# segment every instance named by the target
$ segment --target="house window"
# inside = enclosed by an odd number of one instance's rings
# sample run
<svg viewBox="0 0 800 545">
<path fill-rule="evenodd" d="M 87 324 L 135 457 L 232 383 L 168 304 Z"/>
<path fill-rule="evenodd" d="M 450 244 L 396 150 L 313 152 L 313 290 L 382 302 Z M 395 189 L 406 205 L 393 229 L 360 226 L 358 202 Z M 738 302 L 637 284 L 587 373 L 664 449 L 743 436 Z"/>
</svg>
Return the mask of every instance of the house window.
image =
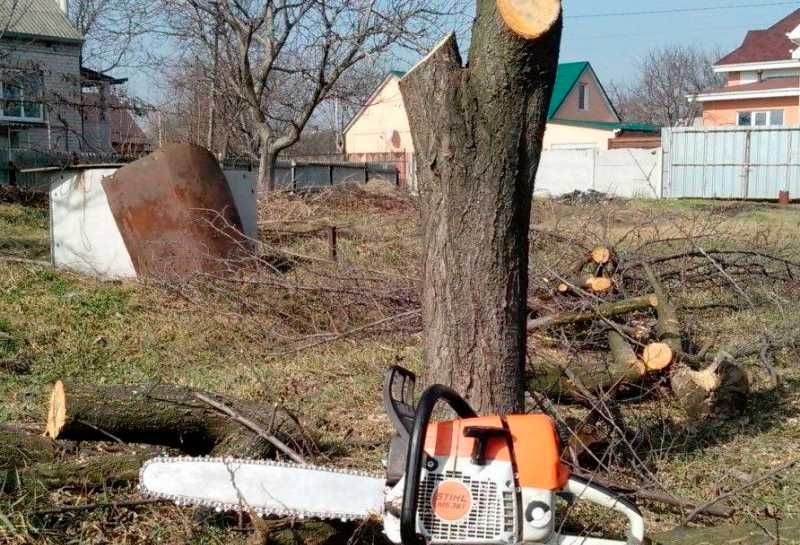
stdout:
<svg viewBox="0 0 800 545">
<path fill-rule="evenodd" d="M 0 85 L 0 95 L 2 99 L 2 108 L 0 112 L 0 118 L 24 121 L 43 121 L 42 90 L 42 75 L 37 72 L 27 72 L 9 71 L 4 73 Z"/>
<path fill-rule="evenodd" d="M 768 110 L 766 111 L 739 111 L 737 117 L 737 125 L 747 127 L 756 127 L 783 126 L 784 122 L 784 110 Z"/>
<path fill-rule="evenodd" d="M 578 88 L 579 100 L 579 109 L 584 111 L 589 110 L 587 85 L 583 83 L 580 83 Z"/>
</svg>

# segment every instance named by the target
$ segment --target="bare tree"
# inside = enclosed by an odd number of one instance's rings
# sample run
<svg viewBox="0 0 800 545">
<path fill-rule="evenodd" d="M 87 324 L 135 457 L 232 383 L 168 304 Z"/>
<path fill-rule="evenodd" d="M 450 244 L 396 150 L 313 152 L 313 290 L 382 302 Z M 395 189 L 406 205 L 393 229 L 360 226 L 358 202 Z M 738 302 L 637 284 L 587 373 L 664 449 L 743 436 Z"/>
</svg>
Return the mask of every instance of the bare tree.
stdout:
<svg viewBox="0 0 800 545">
<path fill-rule="evenodd" d="M 722 79 L 711 70 L 713 63 L 719 56 L 716 52 L 703 50 L 692 46 L 675 46 L 651 50 L 640 62 L 636 79 L 628 86 L 611 85 L 612 98 L 619 113 L 627 121 L 647 122 L 669 126 L 682 126 L 691 125 L 696 117 L 702 114 L 701 104 L 688 101 L 687 95 L 699 93 L 722 84 Z"/>
<path fill-rule="evenodd" d="M 279 153 L 296 143 L 319 105 L 329 99 L 358 66 L 368 61 L 373 62 L 395 45 L 418 47 L 447 10 L 447 3 L 421 0 L 279 0 L 267 1 L 249 0 L 227 1 L 205 0 L 184 0 L 165 4 L 174 33 L 186 42 L 201 45 L 207 53 L 216 51 L 219 55 L 219 77 L 216 98 L 223 97 L 237 105 L 239 138 L 250 142 L 249 151 L 258 161 L 260 186 L 268 191 L 274 189 L 272 170 Z"/>
<path fill-rule="evenodd" d="M 71 0 L 68 4 L 68 17 L 85 38 L 82 53 L 82 63 L 104 73 L 119 67 L 141 66 L 149 56 L 142 40 L 146 35 L 154 30 L 156 3 L 150 0 Z"/>
</svg>

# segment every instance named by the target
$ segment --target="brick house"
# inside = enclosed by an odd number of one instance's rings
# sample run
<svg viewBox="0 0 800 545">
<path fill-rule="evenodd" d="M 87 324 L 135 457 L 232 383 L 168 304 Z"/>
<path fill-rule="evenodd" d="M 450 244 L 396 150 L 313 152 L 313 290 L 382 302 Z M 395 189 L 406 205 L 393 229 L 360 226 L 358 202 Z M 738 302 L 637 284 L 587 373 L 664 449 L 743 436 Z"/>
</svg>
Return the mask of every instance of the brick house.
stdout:
<svg viewBox="0 0 800 545">
<path fill-rule="evenodd" d="M 774 126 L 800 126 L 800 8 L 766 29 L 749 31 L 740 46 L 726 55 L 713 66 L 714 71 L 726 76 L 725 86 L 687 97 L 703 105 L 703 125 L 708 127 L 729 126 L 763 127 Z"/>
</svg>

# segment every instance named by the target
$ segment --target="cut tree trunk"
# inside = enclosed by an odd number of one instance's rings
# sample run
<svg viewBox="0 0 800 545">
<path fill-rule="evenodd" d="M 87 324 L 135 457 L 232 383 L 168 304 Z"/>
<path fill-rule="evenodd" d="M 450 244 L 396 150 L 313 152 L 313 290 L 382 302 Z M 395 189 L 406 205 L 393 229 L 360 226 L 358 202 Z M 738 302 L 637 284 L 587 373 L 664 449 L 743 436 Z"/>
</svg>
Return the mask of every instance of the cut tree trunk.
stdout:
<svg viewBox="0 0 800 545">
<path fill-rule="evenodd" d="M 657 343 L 651 343 L 646 346 L 642 355 L 642 360 L 647 370 L 650 372 L 660 371 L 668 367 L 674 360 L 675 354 L 670 346 L 662 342 Z"/>
<path fill-rule="evenodd" d="M 117 485 L 126 485 L 138 481 L 140 468 L 146 460 L 153 457 L 153 452 L 137 454 L 113 454 L 93 456 L 84 460 L 55 463 L 41 463 L 22 469 L 6 471 L 1 492 L 32 492 L 64 488 L 94 489 Z"/>
<path fill-rule="evenodd" d="M 613 287 L 613 283 L 611 279 L 604 277 L 596 277 L 592 276 L 585 279 L 582 284 L 582 287 L 591 291 L 594 293 L 605 293 L 610 291 Z"/>
<path fill-rule="evenodd" d="M 41 436 L 32 434 L 19 429 L 4 426 L 0 428 L 0 471 L 12 468 L 24 467 L 38 463 L 52 462 L 54 458 L 54 445 L 52 441 Z"/>
<path fill-rule="evenodd" d="M 591 252 L 591 257 L 593 262 L 598 265 L 606 265 L 611 261 L 612 253 L 610 249 L 603 246 L 599 246 L 594 248 Z"/>
<path fill-rule="evenodd" d="M 653 308 L 658 305 L 658 300 L 655 295 L 652 294 L 620 301 L 600 304 L 588 311 L 566 312 L 529 320 L 526 326 L 529 332 L 545 328 L 596 320 L 601 317 L 609 318 Z"/>
<path fill-rule="evenodd" d="M 723 353 L 705 370 L 695 371 L 685 366 L 678 368 L 671 376 L 671 388 L 690 419 L 698 421 L 710 418 L 736 418 L 746 413 L 750 389 L 748 375 L 728 355 Z"/>
<path fill-rule="evenodd" d="M 533 188 L 558 58 L 561 31 L 560 0 L 507 1 L 501 17 L 496 0 L 478 0 L 468 67 L 464 67 L 454 33 L 447 37 L 399 82 L 410 122 L 417 159 L 425 250 L 422 306 L 424 319 L 426 382 L 447 384 L 463 394 L 479 412 L 507 413 L 524 409 L 524 366 L 526 351 L 526 308 L 528 281 L 529 227 Z"/>
<path fill-rule="evenodd" d="M 166 385 L 121 386 L 117 385 L 65 385 L 59 381 L 52 390 L 47 426 L 47 435 L 54 439 L 95 440 L 105 441 L 118 440 L 128 443 L 152 444 L 178 448 L 190 454 L 234 455 L 238 457 L 265 458 L 273 454 L 273 447 L 266 441 L 194 397 L 195 391 L 191 389 Z M 294 444 L 302 434 L 293 419 L 283 411 L 249 403 L 238 402 L 233 405 L 284 442 Z"/>
</svg>

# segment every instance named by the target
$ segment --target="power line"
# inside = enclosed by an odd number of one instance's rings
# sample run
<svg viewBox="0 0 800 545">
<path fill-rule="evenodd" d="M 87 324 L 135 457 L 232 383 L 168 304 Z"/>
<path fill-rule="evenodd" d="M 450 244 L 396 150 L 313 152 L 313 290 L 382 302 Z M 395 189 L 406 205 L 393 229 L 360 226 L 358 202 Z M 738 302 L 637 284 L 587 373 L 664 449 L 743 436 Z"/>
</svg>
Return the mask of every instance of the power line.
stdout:
<svg viewBox="0 0 800 545">
<path fill-rule="evenodd" d="M 673 14 L 677 13 L 704 12 L 722 10 L 729 10 L 751 8 L 767 7 L 791 5 L 800 5 L 800 1 L 796 0 L 794 1 L 785 1 L 754 4 L 729 5 L 704 7 L 682 8 L 675 8 L 660 10 L 637 11 L 631 12 L 619 12 L 567 15 L 564 17 L 568 19 L 604 18 L 615 17 L 653 15 Z"/>
</svg>

